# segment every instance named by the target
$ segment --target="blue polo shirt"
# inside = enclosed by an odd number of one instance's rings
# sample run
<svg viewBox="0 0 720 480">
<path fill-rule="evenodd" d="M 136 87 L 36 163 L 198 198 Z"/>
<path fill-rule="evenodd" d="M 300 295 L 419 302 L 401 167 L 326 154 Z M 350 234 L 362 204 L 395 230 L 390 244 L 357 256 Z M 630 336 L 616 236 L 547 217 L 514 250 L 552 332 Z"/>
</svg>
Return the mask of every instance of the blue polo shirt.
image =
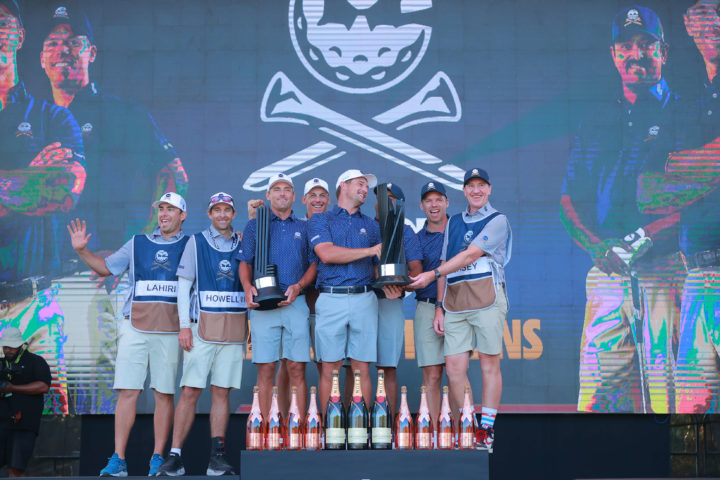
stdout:
<svg viewBox="0 0 720 480">
<path fill-rule="evenodd" d="M 375 220 L 363 214 L 359 210 L 350 215 L 344 208 L 336 206 L 333 210 L 313 215 L 308 222 L 308 234 L 310 245 L 313 250 L 319 244 L 329 242 L 336 246 L 355 249 L 371 247 L 381 242 L 379 227 Z M 317 287 L 330 286 L 363 286 L 370 285 L 375 279 L 374 267 L 377 263 L 377 257 L 366 257 L 347 264 L 328 264 L 318 261 Z"/>
<path fill-rule="evenodd" d="M 427 230 L 427 224 L 425 224 L 421 230 L 416 234 L 417 239 L 422 250 L 422 271 L 431 271 L 439 267 L 441 263 L 441 257 L 444 240 L 444 232 L 432 232 Z M 437 298 L 437 282 L 434 281 L 424 288 L 416 291 L 416 299 L 419 300 L 431 298 Z"/>
<path fill-rule="evenodd" d="M 61 143 L 61 147 L 72 149 L 74 160 L 85 166 L 82 136 L 78 124 L 67 109 L 32 98 L 21 81 L 8 92 L 8 103 L 0 111 L 0 171 L 22 170 L 30 172 L 28 165 L 46 146 L 55 142 Z M 71 216 L 60 209 L 46 213 L 0 208 L 4 212 L 0 219 L 0 282 L 14 282 L 35 276 L 60 277 L 64 271 L 63 266 L 74 255 L 65 226 L 69 221 Z M 9 194 L 10 198 L 3 200 L 17 206 L 31 203 L 32 198 L 22 198 L 21 192 Z M 32 192 L 24 191 L 25 195 L 32 196 Z M 53 178 L 58 180 L 63 174 Z M 65 198 L 57 202 L 69 201 Z"/>
<path fill-rule="evenodd" d="M 280 288 L 284 291 L 290 286 L 298 282 L 310 266 L 309 255 L 309 249 L 307 239 L 307 221 L 300 220 L 292 213 L 285 221 L 270 211 L 270 241 L 269 264 L 275 264 L 278 268 L 278 280 Z M 236 256 L 237 260 L 253 265 L 256 251 L 257 219 L 252 219 L 247 224 L 244 231 L 240 249 Z"/>
</svg>

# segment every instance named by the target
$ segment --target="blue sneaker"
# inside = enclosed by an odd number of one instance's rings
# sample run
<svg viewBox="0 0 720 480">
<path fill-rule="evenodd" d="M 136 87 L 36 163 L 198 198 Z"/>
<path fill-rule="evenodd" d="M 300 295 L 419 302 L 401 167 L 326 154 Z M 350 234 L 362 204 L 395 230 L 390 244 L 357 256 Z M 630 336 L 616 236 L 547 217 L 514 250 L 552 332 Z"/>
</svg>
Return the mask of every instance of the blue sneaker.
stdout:
<svg viewBox="0 0 720 480">
<path fill-rule="evenodd" d="M 108 460 L 106 467 L 102 469 L 99 475 L 102 476 L 124 477 L 128 476 L 126 460 L 120 459 L 116 452 Z"/>
<path fill-rule="evenodd" d="M 148 476 L 154 476 L 157 474 L 160 467 L 164 462 L 164 458 L 158 454 L 153 454 L 149 462 L 149 471 Z"/>
</svg>

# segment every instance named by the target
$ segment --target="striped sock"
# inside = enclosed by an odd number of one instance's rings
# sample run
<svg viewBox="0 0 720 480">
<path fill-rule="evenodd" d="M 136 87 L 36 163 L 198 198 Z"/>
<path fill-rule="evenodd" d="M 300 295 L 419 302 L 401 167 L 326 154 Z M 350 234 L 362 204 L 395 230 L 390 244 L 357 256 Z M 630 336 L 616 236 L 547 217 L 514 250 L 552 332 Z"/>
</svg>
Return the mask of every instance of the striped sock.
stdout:
<svg viewBox="0 0 720 480">
<path fill-rule="evenodd" d="M 485 428 L 493 428 L 495 420 L 497 413 L 497 409 L 493 409 L 486 407 L 482 407 L 481 420 L 481 426 Z"/>
</svg>

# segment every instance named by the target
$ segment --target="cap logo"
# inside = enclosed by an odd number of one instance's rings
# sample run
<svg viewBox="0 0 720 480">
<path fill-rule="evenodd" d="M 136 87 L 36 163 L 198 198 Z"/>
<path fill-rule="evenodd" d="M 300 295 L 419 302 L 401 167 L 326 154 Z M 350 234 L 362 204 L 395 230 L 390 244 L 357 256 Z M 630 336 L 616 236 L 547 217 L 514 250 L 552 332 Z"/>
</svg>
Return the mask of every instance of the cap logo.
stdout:
<svg viewBox="0 0 720 480">
<path fill-rule="evenodd" d="M 642 26 L 642 21 L 639 13 L 638 10 L 634 9 L 630 9 L 627 13 L 627 17 L 625 22 L 624 27 L 627 27 L 633 24 L 637 25 Z"/>
<path fill-rule="evenodd" d="M 427 187 L 429 189 L 435 189 L 435 186 L 433 182 L 430 182 Z"/>
<path fill-rule="evenodd" d="M 392 183 L 388 183 L 387 186 L 388 189 L 392 189 Z"/>
<path fill-rule="evenodd" d="M 315 178 L 313 179 L 313 183 L 319 183 L 319 179 Z"/>
<path fill-rule="evenodd" d="M 284 174 L 283 173 L 279 173 L 277 174 L 278 178 L 283 178 L 284 176 Z"/>
<path fill-rule="evenodd" d="M 90 122 L 86 123 L 81 127 L 81 132 L 86 135 L 91 133 L 93 129 L 93 126 Z"/>
<path fill-rule="evenodd" d="M 473 175 L 478 175 L 479 173 L 477 169 L 473 169 L 472 172 Z"/>
<path fill-rule="evenodd" d="M 59 7 L 55 10 L 53 18 L 69 18 L 69 16 L 66 7 L 62 6 L 60 7 Z"/>
<path fill-rule="evenodd" d="M 167 198 L 171 198 L 172 194 L 171 196 L 171 193 L 166 193 L 165 196 Z"/>
<path fill-rule="evenodd" d="M 16 137 L 18 137 L 22 135 L 32 137 L 32 135 L 33 137 L 31 124 L 28 122 L 21 122 L 18 126 L 17 128 Z"/>
</svg>

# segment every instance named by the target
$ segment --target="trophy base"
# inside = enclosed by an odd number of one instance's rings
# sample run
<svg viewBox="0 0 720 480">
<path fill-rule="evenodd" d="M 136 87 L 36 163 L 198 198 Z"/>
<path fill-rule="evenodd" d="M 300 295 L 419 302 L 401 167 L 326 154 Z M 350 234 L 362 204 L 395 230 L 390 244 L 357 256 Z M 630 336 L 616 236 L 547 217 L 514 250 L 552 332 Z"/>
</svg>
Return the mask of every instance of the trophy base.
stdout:
<svg viewBox="0 0 720 480">
<path fill-rule="evenodd" d="M 256 279 L 254 283 L 257 290 L 257 294 L 253 301 L 260 305 L 256 309 L 261 311 L 266 310 L 270 310 L 278 308 L 278 303 L 286 299 L 286 298 L 283 292 L 277 284 L 276 278 L 273 276 L 267 276 Z"/>
<path fill-rule="evenodd" d="M 387 285 L 397 285 L 402 286 L 410 284 L 411 280 L 408 275 L 407 264 L 384 264 L 380 265 L 379 274 L 379 278 L 371 285 L 375 288 L 381 288 Z"/>
<path fill-rule="evenodd" d="M 278 308 L 278 303 L 287 299 L 279 287 L 268 287 L 258 290 L 258 295 L 254 298 L 254 302 L 260 305 L 256 310 L 264 311 L 265 310 L 270 310 Z"/>
</svg>

